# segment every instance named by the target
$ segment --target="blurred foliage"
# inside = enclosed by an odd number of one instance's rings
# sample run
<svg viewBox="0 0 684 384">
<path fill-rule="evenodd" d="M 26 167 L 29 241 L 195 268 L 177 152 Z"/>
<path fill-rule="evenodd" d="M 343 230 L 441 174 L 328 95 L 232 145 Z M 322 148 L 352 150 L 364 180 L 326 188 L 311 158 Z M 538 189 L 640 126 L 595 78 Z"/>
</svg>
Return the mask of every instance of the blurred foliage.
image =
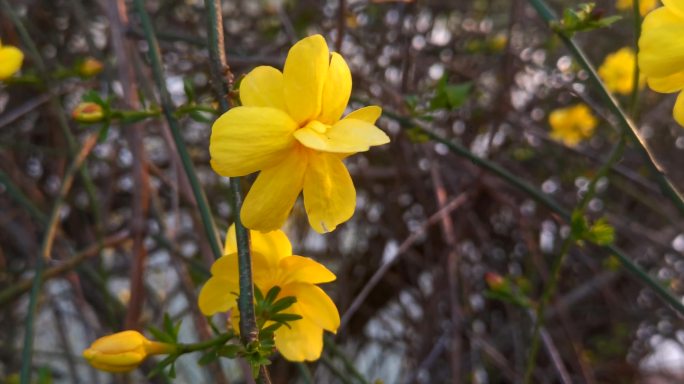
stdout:
<svg viewBox="0 0 684 384">
<path fill-rule="evenodd" d="M 567 223 L 520 190 L 432 140 L 419 127 L 426 128 L 505 168 L 572 212 L 620 136 L 606 108 L 564 46 L 528 4 L 523 0 L 397 1 L 234 0 L 222 2 L 228 62 L 236 80 L 257 65 L 281 67 L 289 45 L 308 34 L 322 33 L 332 48 L 339 44 L 355 78 L 351 109 L 369 101 L 410 122 L 405 124 L 386 113 L 378 125 L 392 136 L 392 144 L 347 160 L 358 193 L 355 217 L 328 236 L 310 233 L 303 206 L 298 203 L 286 228 L 297 254 L 311 255 L 335 271 L 339 279 L 326 288 L 344 315 L 368 281 L 389 260 L 397 258 L 334 338 L 337 354 L 327 341 L 322 361 L 295 366 L 277 357 L 270 367 L 274 383 L 363 382 L 351 373 L 356 369 L 369 383 L 520 382 L 533 326 L 528 310 L 534 308 L 551 277 L 551 265 L 567 235 L 586 240 L 583 247 L 571 247 L 560 274 L 559 286 L 546 312 L 545 330 L 553 344 L 542 346 L 533 382 L 559 383 L 559 372 L 548 351 L 556 351 L 574 383 L 683 382 L 681 367 L 662 367 L 666 341 L 683 349 L 682 319 L 594 244 L 614 244 L 680 298 L 684 293 L 684 220 L 659 190 L 640 153 L 630 145 L 605 177 L 600 177 L 584 214 Z M 0 381 L 16 382 L 31 278 L 38 259 L 46 222 L 66 171 L 87 136 L 97 132 L 101 140 L 84 163 L 89 178 L 78 174 L 64 201 L 35 325 L 34 380 L 58 383 L 163 382 L 162 376 L 145 379 L 154 368 L 153 361 L 126 379 L 91 371 L 78 354 L 92 339 L 123 328 L 127 310 L 136 299 L 143 305 L 138 324 L 189 343 L 206 339 L 226 325 L 209 323 L 196 309 L 196 295 L 213 260 L 191 192 L 160 109 L 138 17 L 126 0 L 128 24 L 123 26 L 128 57 L 116 56 L 110 2 L 11 0 L 46 66 L 44 74 L 28 52 L 21 73 L 0 88 Z M 191 156 L 222 234 L 234 218 L 229 202 L 229 181 L 216 175 L 209 166 L 208 139 L 215 109 L 206 48 L 206 20 L 202 2 L 191 0 L 152 0 L 145 2 L 158 32 L 169 87 Z M 633 14 L 616 10 L 613 1 L 598 1 L 595 8 L 561 0 L 550 2 L 562 19 L 552 27 L 572 35 L 597 67 L 609 53 L 634 44 Z M 673 98 L 643 90 L 634 109 L 629 95 L 616 97 L 634 118 L 666 174 L 681 191 L 684 181 L 684 132 L 671 118 Z M 549 138 L 549 112 L 581 102 L 587 103 L 601 120 L 593 135 L 572 148 Z M 183 356 L 174 365 L 177 382 L 242 382 L 249 369 L 236 364 L 217 365 L 210 355 L 198 369 L 198 356 Z M 82 100 L 101 104 L 108 119 L 98 124 L 78 124 L 68 116 Z M 1 42 L 28 50 L 15 25 L 6 13 L 0 13 Z M 93 77 L 59 75 L 90 57 L 103 61 L 105 70 Z M 144 286 L 131 289 L 132 266 L 142 259 Z M 466 202 L 435 216 L 463 193 Z M 493 288 L 485 277 L 496 273 L 504 284 Z M 118 74 L 124 63 L 134 69 L 127 80 Z M 137 90 L 127 99 L 122 92 L 132 82 Z M 130 239 L 142 234 L 142 254 Z M 140 212 L 133 208 L 136 198 L 143 202 Z M 215 353 L 237 354 L 232 348 Z"/>
</svg>

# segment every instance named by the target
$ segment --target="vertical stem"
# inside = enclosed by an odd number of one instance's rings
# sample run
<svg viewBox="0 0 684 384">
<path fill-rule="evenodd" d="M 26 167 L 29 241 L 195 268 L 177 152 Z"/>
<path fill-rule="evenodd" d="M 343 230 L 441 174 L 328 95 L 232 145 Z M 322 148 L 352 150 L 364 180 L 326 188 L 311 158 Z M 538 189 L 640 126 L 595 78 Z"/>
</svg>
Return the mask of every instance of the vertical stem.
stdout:
<svg viewBox="0 0 684 384">
<path fill-rule="evenodd" d="M 238 301 L 238 306 L 240 313 L 240 332 L 242 343 L 246 346 L 258 340 L 258 331 L 254 308 L 254 290 L 252 278 L 252 265 L 250 251 L 250 243 L 249 234 L 241 222 L 240 217 L 240 211 L 242 203 L 242 195 L 239 177 L 231 178 L 232 203 L 236 232 L 238 251 L 239 283 L 240 290 Z M 227 64 L 224 45 L 223 24 L 220 0 L 204 0 L 208 15 L 208 36 L 212 78 L 221 111 L 226 112 L 229 108 L 229 91 L 232 85 L 232 74 Z M 269 382 L 267 370 L 262 365 L 257 382 Z"/>
<path fill-rule="evenodd" d="M 158 42 L 151 21 L 142 1 L 138 0 L 134 2 L 137 11 L 141 19 L 145 37 L 150 48 L 149 52 L 152 70 L 155 82 L 159 91 L 163 113 L 168 123 L 185 172 L 188 178 L 194 196 L 198 206 L 205 233 L 208 239 L 215 258 L 217 259 L 222 256 L 219 240 L 217 236 L 215 226 L 209 205 L 196 173 L 191 159 L 182 137 L 181 132 L 180 125 L 173 112 L 173 104 L 164 79 L 164 74 Z"/>
</svg>

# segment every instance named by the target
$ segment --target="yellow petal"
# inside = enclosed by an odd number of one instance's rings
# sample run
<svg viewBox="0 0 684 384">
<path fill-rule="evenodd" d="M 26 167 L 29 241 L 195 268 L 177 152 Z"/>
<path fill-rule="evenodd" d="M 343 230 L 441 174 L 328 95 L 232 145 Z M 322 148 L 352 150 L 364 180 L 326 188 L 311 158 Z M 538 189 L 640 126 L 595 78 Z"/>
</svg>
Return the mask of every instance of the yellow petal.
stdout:
<svg viewBox="0 0 684 384">
<path fill-rule="evenodd" d="M 128 330 L 102 337 L 94 341 L 89 349 L 101 353 L 115 353 L 124 351 L 143 350 L 143 344 L 147 339 L 140 333 L 136 331 Z"/>
<path fill-rule="evenodd" d="M 237 280 L 238 271 L 237 268 L 234 272 L 235 279 L 228 279 L 218 276 L 214 276 L 209 279 L 202 288 L 198 300 L 198 304 L 201 311 L 204 315 L 209 316 L 221 312 L 226 312 L 231 308 L 236 307 L 236 299 L 239 292 L 239 286 Z"/>
<path fill-rule="evenodd" d="M 684 17 L 684 3 L 680 0 L 662 0 L 662 2 L 666 8 L 671 11 L 678 14 L 680 17 Z"/>
<path fill-rule="evenodd" d="M 312 361 L 316 360 L 320 357 L 323 347 L 323 330 L 309 319 L 304 318 L 287 323 L 290 326 L 282 326 L 275 331 L 275 343 L 277 348 L 283 356 L 290 361 Z"/>
<path fill-rule="evenodd" d="M 683 71 L 664 77 L 651 77 L 647 78 L 647 82 L 650 88 L 657 92 L 665 93 L 669 93 L 676 92 L 680 90 L 684 89 L 684 71 Z"/>
<path fill-rule="evenodd" d="M 89 364 L 93 367 L 99 370 L 108 372 L 113 373 L 118 373 L 129 372 L 137 368 L 139 364 L 126 365 L 120 366 L 111 365 L 95 361 L 90 361 Z"/>
<path fill-rule="evenodd" d="M 320 35 L 314 35 L 298 41 L 289 51 L 284 67 L 283 75 L 284 79 L 284 91 L 285 99 L 290 115 L 297 123 L 301 124 L 318 116 L 321 110 L 321 99 L 329 65 L 329 51 L 325 39 Z"/>
<path fill-rule="evenodd" d="M 325 283 L 333 281 L 337 278 L 335 275 L 323 265 L 310 258 L 301 256 L 293 255 L 280 260 L 279 266 L 281 271 L 283 271 L 283 279 L 282 284 L 287 284 L 295 282 L 314 284 Z"/>
<path fill-rule="evenodd" d="M 323 90 L 321 110 L 318 120 L 326 124 L 333 124 L 338 121 L 345 109 L 348 103 L 352 88 L 352 77 L 348 66 L 342 56 L 333 51 Z"/>
<path fill-rule="evenodd" d="M 280 257 L 274 254 L 263 254 L 256 252 L 252 252 L 252 271 L 254 284 L 265 294 L 274 286 L 276 285 L 280 271 L 278 266 L 281 259 Z"/>
<path fill-rule="evenodd" d="M 678 96 L 674 106 L 673 115 L 675 119 L 680 125 L 680 126 L 684 127 L 684 91 L 680 92 Z"/>
<path fill-rule="evenodd" d="M 20 69 L 23 61 L 24 56 L 22 52 L 18 48 L 11 46 L 2 46 L 0 49 L 0 80 L 4 80 L 10 77 Z"/>
<path fill-rule="evenodd" d="M 684 66 L 684 31 L 684 18 L 667 7 L 660 7 L 647 15 L 642 25 L 642 32 L 639 42 L 639 66 L 647 77 L 665 77 L 680 72 Z"/>
<path fill-rule="evenodd" d="M 319 233 L 333 232 L 337 225 L 349 219 L 354 213 L 356 197 L 354 186 L 350 176 L 343 162 L 333 154 L 310 152 L 309 163 L 304 180 L 304 203 L 310 225 Z"/>
<path fill-rule="evenodd" d="M 334 303 L 326 293 L 322 289 L 315 285 L 306 283 L 292 283 L 284 286 L 280 295 L 281 297 L 292 296 L 296 297 L 297 301 L 292 308 L 294 313 L 299 314 L 325 330 L 335 333 L 340 325 L 340 318 L 339 313 Z"/>
<path fill-rule="evenodd" d="M 339 121 L 324 133 L 311 128 L 312 123 L 294 132 L 294 136 L 299 142 L 309 148 L 325 152 L 340 153 L 361 152 L 366 151 L 372 146 L 385 144 L 390 141 L 389 137 L 381 130 L 374 125 L 365 121 L 349 118 L 348 117 Z"/>
<path fill-rule="evenodd" d="M 237 256 L 237 251 L 231 251 L 233 252 L 228 252 L 214 262 L 211 267 L 211 272 L 212 276 L 218 276 L 225 279 L 233 280 L 237 282 L 237 269 L 238 265 Z"/>
<path fill-rule="evenodd" d="M 348 114 L 345 118 L 360 120 L 367 122 L 371 124 L 375 124 L 375 123 L 382 113 L 382 109 L 378 106 L 373 105 L 369 106 L 363 107 L 352 112 Z"/>
<path fill-rule="evenodd" d="M 269 66 L 260 66 L 255 68 L 242 79 L 239 90 L 241 102 L 245 106 L 270 107 L 282 110 L 287 112 L 284 96 L 284 86 L 282 73 L 278 70 Z"/>
<path fill-rule="evenodd" d="M 277 230 L 268 232 L 250 231 L 250 248 L 253 252 L 257 252 L 263 254 L 272 254 L 281 257 L 283 257 L 292 255 L 292 247 L 290 242 L 285 233 L 280 230 Z M 226 237 L 225 250 L 226 253 L 237 252 L 235 225 L 234 224 L 229 227 Z"/>
<path fill-rule="evenodd" d="M 245 198 L 240 215 L 242 221 L 246 227 L 260 231 L 271 231 L 281 228 L 293 207 L 297 197 L 302 189 L 304 175 L 307 165 L 307 158 L 304 148 L 297 146 L 290 150 L 287 156 L 281 159 L 280 163 L 261 172 Z"/>
<path fill-rule="evenodd" d="M 212 167 L 219 174 L 230 177 L 241 176 L 279 164 L 293 146 L 295 142 L 292 134 L 298 125 L 284 112 L 275 108 L 261 107 L 236 107 L 223 114 L 213 124 L 209 147 Z"/>
</svg>

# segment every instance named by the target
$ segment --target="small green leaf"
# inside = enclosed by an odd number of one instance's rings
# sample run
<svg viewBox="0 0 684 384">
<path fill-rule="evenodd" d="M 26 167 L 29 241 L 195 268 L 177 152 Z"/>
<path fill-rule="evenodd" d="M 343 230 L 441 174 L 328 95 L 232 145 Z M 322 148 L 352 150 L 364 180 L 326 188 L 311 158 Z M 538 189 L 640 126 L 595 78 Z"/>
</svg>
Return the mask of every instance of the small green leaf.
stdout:
<svg viewBox="0 0 684 384">
<path fill-rule="evenodd" d="M 277 286 L 273 286 L 268 292 L 265 298 L 264 299 L 265 302 L 269 303 L 273 303 L 280 292 L 281 288 Z"/>
<path fill-rule="evenodd" d="M 582 3 L 573 8 L 566 8 L 560 21 L 555 21 L 551 23 L 551 28 L 555 31 L 570 37 L 575 33 L 608 27 L 622 18 L 616 15 L 607 17 L 603 17 L 603 11 L 596 8 L 594 3 Z"/>
<path fill-rule="evenodd" d="M 195 92 L 194 87 L 190 79 L 184 77 L 183 81 L 184 91 L 186 95 L 189 104 L 190 103 L 194 103 L 196 99 L 196 95 Z"/>
<path fill-rule="evenodd" d="M 147 329 L 154 337 L 157 341 L 169 343 L 175 343 L 176 340 L 174 340 L 173 336 L 165 332 L 154 326 L 150 325 Z"/>
<path fill-rule="evenodd" d="M 218 355 L 229 358 L 236 358 L 243 349 L 241 345 L 237 344 L 229 344 L 223 346 L 217 350 Z"/>
<path fill-rule="evenodd" d="M 288 308 L 292 305 L 297 302 L 296 297 L 291 296 L 287 296 L 287 297 L 282 298 L 277 301 L 270 306 L 270 312 L 273 313 L 281 312 L 283 310 Z"/>
<path fill-rule="evenodd" d="M 216 350 L 210 350 L 201 357 L 198 361 L 199 366 L 204 366 L 213 362 L 218 359 L 219 355 Z"/>
</svg>

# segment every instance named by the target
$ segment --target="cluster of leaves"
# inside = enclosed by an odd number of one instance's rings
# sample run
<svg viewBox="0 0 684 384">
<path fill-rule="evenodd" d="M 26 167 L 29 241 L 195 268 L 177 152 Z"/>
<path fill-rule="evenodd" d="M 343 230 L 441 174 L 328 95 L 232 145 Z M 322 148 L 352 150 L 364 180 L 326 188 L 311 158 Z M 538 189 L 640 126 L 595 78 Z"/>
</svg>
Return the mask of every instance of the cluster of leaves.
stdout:
<svg viewBox="0 0 684 384">
<path fill-rule="evenodd" d="M 591 223 L 578 211 L 573 213 L 571 221 L 571 236 L 578 241 L 581 246 L 585 240 L 600 246 L 612 244 L 615 239 L 615 229 L 609 224 L 605 218 L 600 218 L 592 223 Z"/>
<path fill-rule="evenodd" d="M 595 3 L 582 3 L 573 8 L 565 8 L 561 20 L 556 22 L 551 22 L 551 28 L 555 31 L 564 35 L 570 37 L 577 32 L 582 32 L 607 27 L 621 19 L 621 16 L 615 15 L 607 17 L 603 17 L 603 10 L 597 9 Z"/>
<path fill-rule="evenodd" d="M 290 296 L 277 299 L 281 289 L 277 286 L 270 289 L 265 295 L 255 286 L 255 312 L 259 334 L 258 339 L 246 346 L 239 342 L 237 335 L 233 332 L 219 335 L 217 342 L 210 345 L 199 360 L 199 365 L 204 366 L 222 357 L 233 359 L 239 357 L 244 358 L 251 366 L 254 377 L 258 377 L 260 367 L 271 364 L 269 357 L 273 355 L 275 348 L 275 331 L 282 326 L 290 327 L 289 322 L 299 320 L 301 316 L 283 312 L 296 302 L 296 298 Z M 175 359 L 170 356 L 159 364 L 170 365 Z M 181 347 L 181 353 L 185 352 Z M 234 343 L 227 343 L 234 340 Z"/>
</svg>

